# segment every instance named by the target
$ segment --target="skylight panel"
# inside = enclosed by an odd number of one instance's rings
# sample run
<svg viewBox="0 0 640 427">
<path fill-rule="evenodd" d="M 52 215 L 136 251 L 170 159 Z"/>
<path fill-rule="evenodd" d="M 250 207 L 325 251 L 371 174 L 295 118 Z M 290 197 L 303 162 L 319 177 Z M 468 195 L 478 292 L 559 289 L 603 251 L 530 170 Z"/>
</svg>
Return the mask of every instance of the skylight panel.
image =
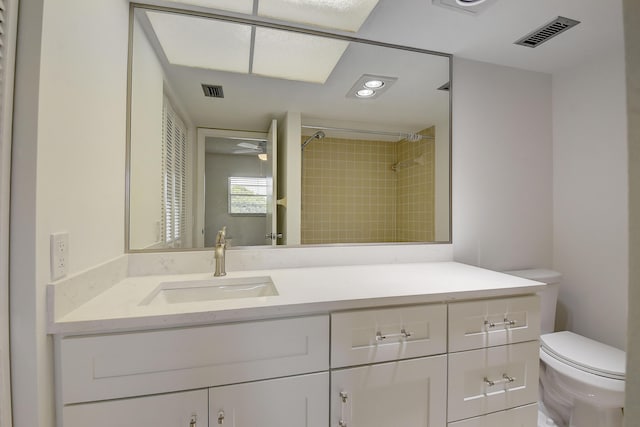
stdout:
<svg viewBox="0 0 640 427">
<path fill-rule="evenodd" d="M 193 16 L 147 11 L 148 17 L 169 64 L 241 73 L 248 73 L 249 65 L 251 38 L 251 26 L 214 20 Z"/>
<path fill-rule="evenodd" d="M 260 75 L 285 79 L 318 83 L 324 84 L 345 51 L 349 43 L 345 41 L 291 32 L 258 27 L 256 31 L 253 64 L 253 73 Z"/>
<path fill-rule="evenodd" d="M 327 28 L 357 32 L 377 5 L 378 0 L 259 0 L 257 15 L 273 18 L 312 25 Z"/>
</svg>

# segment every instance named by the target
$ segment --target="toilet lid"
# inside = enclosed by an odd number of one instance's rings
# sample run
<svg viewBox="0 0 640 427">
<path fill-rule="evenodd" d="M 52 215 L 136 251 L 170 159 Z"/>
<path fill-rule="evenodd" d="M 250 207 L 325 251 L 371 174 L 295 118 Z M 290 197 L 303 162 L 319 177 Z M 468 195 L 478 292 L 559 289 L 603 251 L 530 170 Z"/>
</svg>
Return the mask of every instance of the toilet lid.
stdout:
<svg viewBox="0 0 640 427">
<path fill-rule="evenodd" d="M 597 375 L 603 376 L 608 378 L 624 380 L 625 376 L 626 356 L 624 351 L 618 349 L 568 331 L 564 331 L 548 334 L 541 335 L 541 346 L 544 351 L 550 355 L 578 369 Z"/>
</svg>

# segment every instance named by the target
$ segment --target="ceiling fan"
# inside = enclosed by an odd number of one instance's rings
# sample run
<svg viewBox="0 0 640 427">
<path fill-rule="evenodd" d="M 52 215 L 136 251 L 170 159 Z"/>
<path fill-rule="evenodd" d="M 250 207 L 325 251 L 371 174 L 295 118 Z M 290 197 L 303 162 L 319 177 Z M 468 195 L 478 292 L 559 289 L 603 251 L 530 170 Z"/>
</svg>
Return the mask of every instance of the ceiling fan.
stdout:
<svg viewBox="0 0 640 427">
<path fill-rule="evenodd" d="M 235 154 L 260 154 L 266 152 L 266 144 L 263 140 L 257 143 L 253 143 L 244 141 L 236 144 L 237 148 L 232 151 Z"/>
</svg>

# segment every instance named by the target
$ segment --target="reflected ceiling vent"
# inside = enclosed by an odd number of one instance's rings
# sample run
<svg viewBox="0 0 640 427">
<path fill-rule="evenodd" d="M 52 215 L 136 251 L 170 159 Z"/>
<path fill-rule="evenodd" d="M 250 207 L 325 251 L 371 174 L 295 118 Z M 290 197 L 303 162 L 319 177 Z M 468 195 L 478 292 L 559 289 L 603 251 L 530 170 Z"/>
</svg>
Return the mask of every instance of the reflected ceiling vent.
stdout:
<svg viewBox="0 0 640 427">
<path fill-rule="evenodd" d="M 579 21 L 563 17 L 557 17 L 557 18 L 516 41 L 515 44 L 528 47 L 534 48 L 580 23 Z"/>
<path fill-rule="evenodd" d="M 438 6 L 446 8 L 471 15 L 477 15 L 484 11 L 498 0 L 432 0 L 432 3 L 436 6 Z"/>
<path fill-rule="evenodd" d="M 224 98 L 224 96 L 223 87 L 219 85 L 214 85 L 202 84 L 203 91 L 205 96 L 208 97 L 220 98 Z"/>
</svg>

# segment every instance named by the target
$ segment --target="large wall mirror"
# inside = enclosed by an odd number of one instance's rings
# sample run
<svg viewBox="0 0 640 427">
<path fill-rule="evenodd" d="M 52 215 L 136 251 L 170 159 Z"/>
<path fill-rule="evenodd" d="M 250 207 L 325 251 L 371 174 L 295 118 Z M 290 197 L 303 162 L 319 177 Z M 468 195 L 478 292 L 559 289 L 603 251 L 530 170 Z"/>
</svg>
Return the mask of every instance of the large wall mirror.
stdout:
<svg viewBox="0 0 640 427">
<path fill-rule="evenodd" d="M 130 30 L 127 235 L 128 251 L 191 249 L 213 247 L 217 230 L 226 227 L 230 247 L 320 244 L 359 244 L 451 241 L 450 211 L 450 55 L 364 41 L 356 38 L 261 22 L 250 18 L 132 5 Z"/>
</svg>

